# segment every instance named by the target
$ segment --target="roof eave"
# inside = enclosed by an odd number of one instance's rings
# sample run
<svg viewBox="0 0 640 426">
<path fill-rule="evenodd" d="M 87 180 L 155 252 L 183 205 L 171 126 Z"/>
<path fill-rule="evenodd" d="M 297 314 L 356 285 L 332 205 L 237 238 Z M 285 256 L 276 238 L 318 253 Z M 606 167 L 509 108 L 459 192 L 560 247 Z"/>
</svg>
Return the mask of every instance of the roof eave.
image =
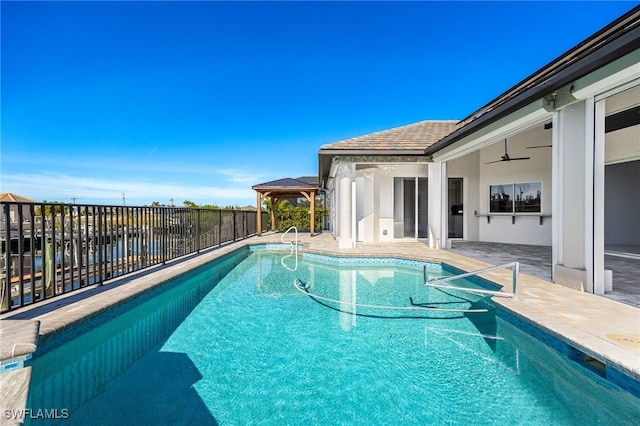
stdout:
<svg viewBox="0 0 640 426">
<path fill-rule="evenodd" d="M 258 191 L 273 191 L 286 192 L 290 192 L 311 191 L 319 189 L 317 186 L 295 187 L 287 187 L 265 186 L 252 186 L 252 189 Z"/>
<path fill-rule="evenodd" d="M 331 155 L 335 156 L 339 155 L 350 156 L 364 156 L 362 155 L 371 156 L 398 155 L 423 155 L 425 149 L 418 148 L 414 149 L 383 149 L 379 150 L 363 149 L 319 149 L 319 155 Z"/>
<path fill-rule="evenodd" d="M 355 150 L 333 149 L 320 149 L 318 153 L 319 175 L 319 186 L 322 188 L 325 184 L 325 178 L 328 177 L 330 171 L 332 159 L 337 156 L 387 156 L 394 155 L 417 156 L 424 156 L 424 149 L 402 150 Z"/>
</svg>

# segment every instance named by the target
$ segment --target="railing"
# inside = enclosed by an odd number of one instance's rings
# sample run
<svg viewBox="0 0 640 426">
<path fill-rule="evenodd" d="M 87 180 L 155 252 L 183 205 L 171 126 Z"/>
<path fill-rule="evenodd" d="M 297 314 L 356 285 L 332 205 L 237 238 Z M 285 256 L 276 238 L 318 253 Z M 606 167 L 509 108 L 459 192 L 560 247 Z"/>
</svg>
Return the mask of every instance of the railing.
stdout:
<svg viewBox="0 0 640 426">
<path fill-rule="evenodd" d="M 291 231 L 295 231 L 295 243 L 288 242 L 291 246 L 293 250 L 294 246 L 297 250 L 298 245 L 298 231 L 296 226 L 291 226 L 285 231 L 281 237 L 281 243 L 285 243 L 284 239 L 287 234 Z"/>
<path fill-rule="evenodd" d="M 144 206 L 140 207 L 44 203 L 0 203 L 0 313 L 47 300 L 95 284 L 101 285 L 107 280 L 159 264 L 215 246 L 247 237 L 256 233 L 256 211 L 247 210 Z M 263 224 L 266 232 L 268 224 L 267 214 L 263 212 Z"/>
<path fill-rule="evenodd" d="M 296 271 L 298 266 L 298 231 L 296 226 L 291 226 L 285 231 L 281 237 L 281 241 L 283 244 L 285 243 L 284 238 L 290 231 L 295 230 L 295 238 L 294 243 L 289 242 L 291 247 L 291 251 L 289 255 L 282 257 L 281 262 L 282 266 L 291 271 Z M 285 259 L 294 255 L 295 253 L 295 264 L 294 268 L 288 267 L 285 263 Z"/>
<path fill-rule="evenodd" d="M 517 288 L 519 273 L 519 262 L 512 262 L 506 264 L 487 268 L 470 272 L 447 277 L 430 280 L 427 277 L 427 266 L 424 267 L 425 286 L 463 291 L 476 294 L 480 294 L 517 299 Z M 503 268 L 512 268 L 512 293 L 479 289 L 445 285 L 443 283 L 459 279 L 475 276 L 482 273 Z"/>
</svg>

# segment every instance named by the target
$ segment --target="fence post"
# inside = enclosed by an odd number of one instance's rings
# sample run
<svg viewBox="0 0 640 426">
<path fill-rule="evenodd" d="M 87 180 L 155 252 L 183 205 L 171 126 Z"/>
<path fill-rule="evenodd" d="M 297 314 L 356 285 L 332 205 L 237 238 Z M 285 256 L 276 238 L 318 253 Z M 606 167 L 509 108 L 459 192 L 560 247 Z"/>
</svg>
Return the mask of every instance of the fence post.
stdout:
<svg viewBox="0 0 640 426">
<path fill-rule="evenodd" d="M 97 241 L 94 241 L 94 250 L 96 250 L 98 255 L 98 275 L 97 279 L 98 285 L 103 285 L 103 272 L 106 273 L 106 268 L 104 268 L 103 255 L 103 208 L 98 207 L 98 218 L 97 234 L 94 228 L 94 235 L 97 235 L 96 238 Z"/>
<path fill-rule="evenodd" d="M 161 251 L 162 265 L 166 264 L 167 239 L 168 237 L 168 225 L 166 219 L 166 209 L 160 209 L 160 217 L 162 233 L 161 242 Z"/>
<path fill-rule="evenodd" d="M 2 304 L 1 306 L 2 310 L 11 310 L 11 287 L 10 283 L 11 279 L 11 258 L 10 254 L 11 250 L 11 240 L 10 231 L 11 227 L 10 218 L 10 206 L 7 204 L 2 204 L 3 209 L 2 213 L 4 217 L 3 220 L 5 227 L 4 253 L 4 271 L 0 271 L 0 278 L 2 281 L 2 286 L 1 290 L 2 296 Z"/>
<path fill-rule="evenodd" d="M 32 303 L 35 302 L 35 284 L 36 268 L 35 264 L 36 242 L 35 236 L 36 232 L 35 227 L 35 209 L 34 204 L 30 204 L 30 212 L 29 210 L 30 218 L 30 253 L 31 251 L 30 264 L 31 275 L 30 286 L 30 291 Z"/>
<path fill-rule="evenodd" d="M 236 230 L 237 226 L 236 225 L 236 212 L 234 207 L 231 208 L 232 212 L 233 230 L 233 240 L 235 243 L 237 234 Z"/>
<path fill-rule="evenodd" d="M 221 245 L 222 243 L 222 210 L 220 209 L 218 210 L 219 216 L 218 237 L 218 245 Z"/>
<path fill-rule="evenodd" d="M 200 252 L 201 248 L 201 243 L 200 238 L 201 240 L 201 234 L 200 211 L 199 209 L 195 211 L 196 215 L 196 249 L 198 253 Z"/>
<path fill-rule="evenodd" d="M 242 237 L 246 238 L 248 235 L 249 234 L 248 229 L 248 221 L 247 216 L 248 212 L 243 210 L 243 230 L 244 236 Z"/>
</svg>

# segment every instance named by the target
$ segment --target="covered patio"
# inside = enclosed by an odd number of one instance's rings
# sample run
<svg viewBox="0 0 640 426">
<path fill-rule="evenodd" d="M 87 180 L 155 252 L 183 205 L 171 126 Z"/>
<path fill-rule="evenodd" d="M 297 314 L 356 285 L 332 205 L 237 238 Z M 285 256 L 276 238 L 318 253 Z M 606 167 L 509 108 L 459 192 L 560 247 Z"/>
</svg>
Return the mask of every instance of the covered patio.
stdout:
<svg viewBox="0 0 640 426">
<path fill-rule="evenodd" d="M 315 230 L 315 199 L 318 192 L 318 187 L 317 183 L 311 183 L 307 180 L 287 178 L 281 179 L 252 186 L 257 194 L 257 207 L 258 211 L 262 211 L 262 204 L 268 197 L 271 201 L 271 230 L 275 231 L 276 227 L 275 218 L 275 207 L 278 202 L 283 199 L 299 198 L 304 197 L 310 204 L 310 234 L 314 236 Z M 261 215 L 257 215 L 257 235 L 261 237 L 262 231 L 262 220 Z"/>
<path fill-rule="evenodd" d="M 516 261 L 520 263 L 520 272 L 551 282 L 552 278 L 552 248 L 548 246 L 469 241 L 452 241 L 450 251 L 471 258 L 480 259 L 490 264 L 497 265 Z M 637 279 L 637 272 L 640 268 L 640 247 L 637 247 L 637 253 L 625 253 L 613 250 L 607 250 L 605 254 L 605 267 L 613 271 L 615 283 L 612 291 L 607 291 L 602 296 L 631 306 L 640 307 L 640 284 Z"/>
</svg>

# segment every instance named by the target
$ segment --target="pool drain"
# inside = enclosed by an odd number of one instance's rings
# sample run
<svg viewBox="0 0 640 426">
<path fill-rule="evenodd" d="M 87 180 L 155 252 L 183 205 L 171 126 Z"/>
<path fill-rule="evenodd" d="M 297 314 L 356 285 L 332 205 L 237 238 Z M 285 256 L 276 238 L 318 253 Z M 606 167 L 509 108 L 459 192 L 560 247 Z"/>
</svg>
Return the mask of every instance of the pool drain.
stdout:
<svg viewBox="0 0 640 426">
<path fill-rule="evenodd" d="M 607 334 L 606 337 L 611 340 L 620 344 L 636 348 L 640 348 L 640 336 L 636 336 L 628 334 Z"/>
</svg>

